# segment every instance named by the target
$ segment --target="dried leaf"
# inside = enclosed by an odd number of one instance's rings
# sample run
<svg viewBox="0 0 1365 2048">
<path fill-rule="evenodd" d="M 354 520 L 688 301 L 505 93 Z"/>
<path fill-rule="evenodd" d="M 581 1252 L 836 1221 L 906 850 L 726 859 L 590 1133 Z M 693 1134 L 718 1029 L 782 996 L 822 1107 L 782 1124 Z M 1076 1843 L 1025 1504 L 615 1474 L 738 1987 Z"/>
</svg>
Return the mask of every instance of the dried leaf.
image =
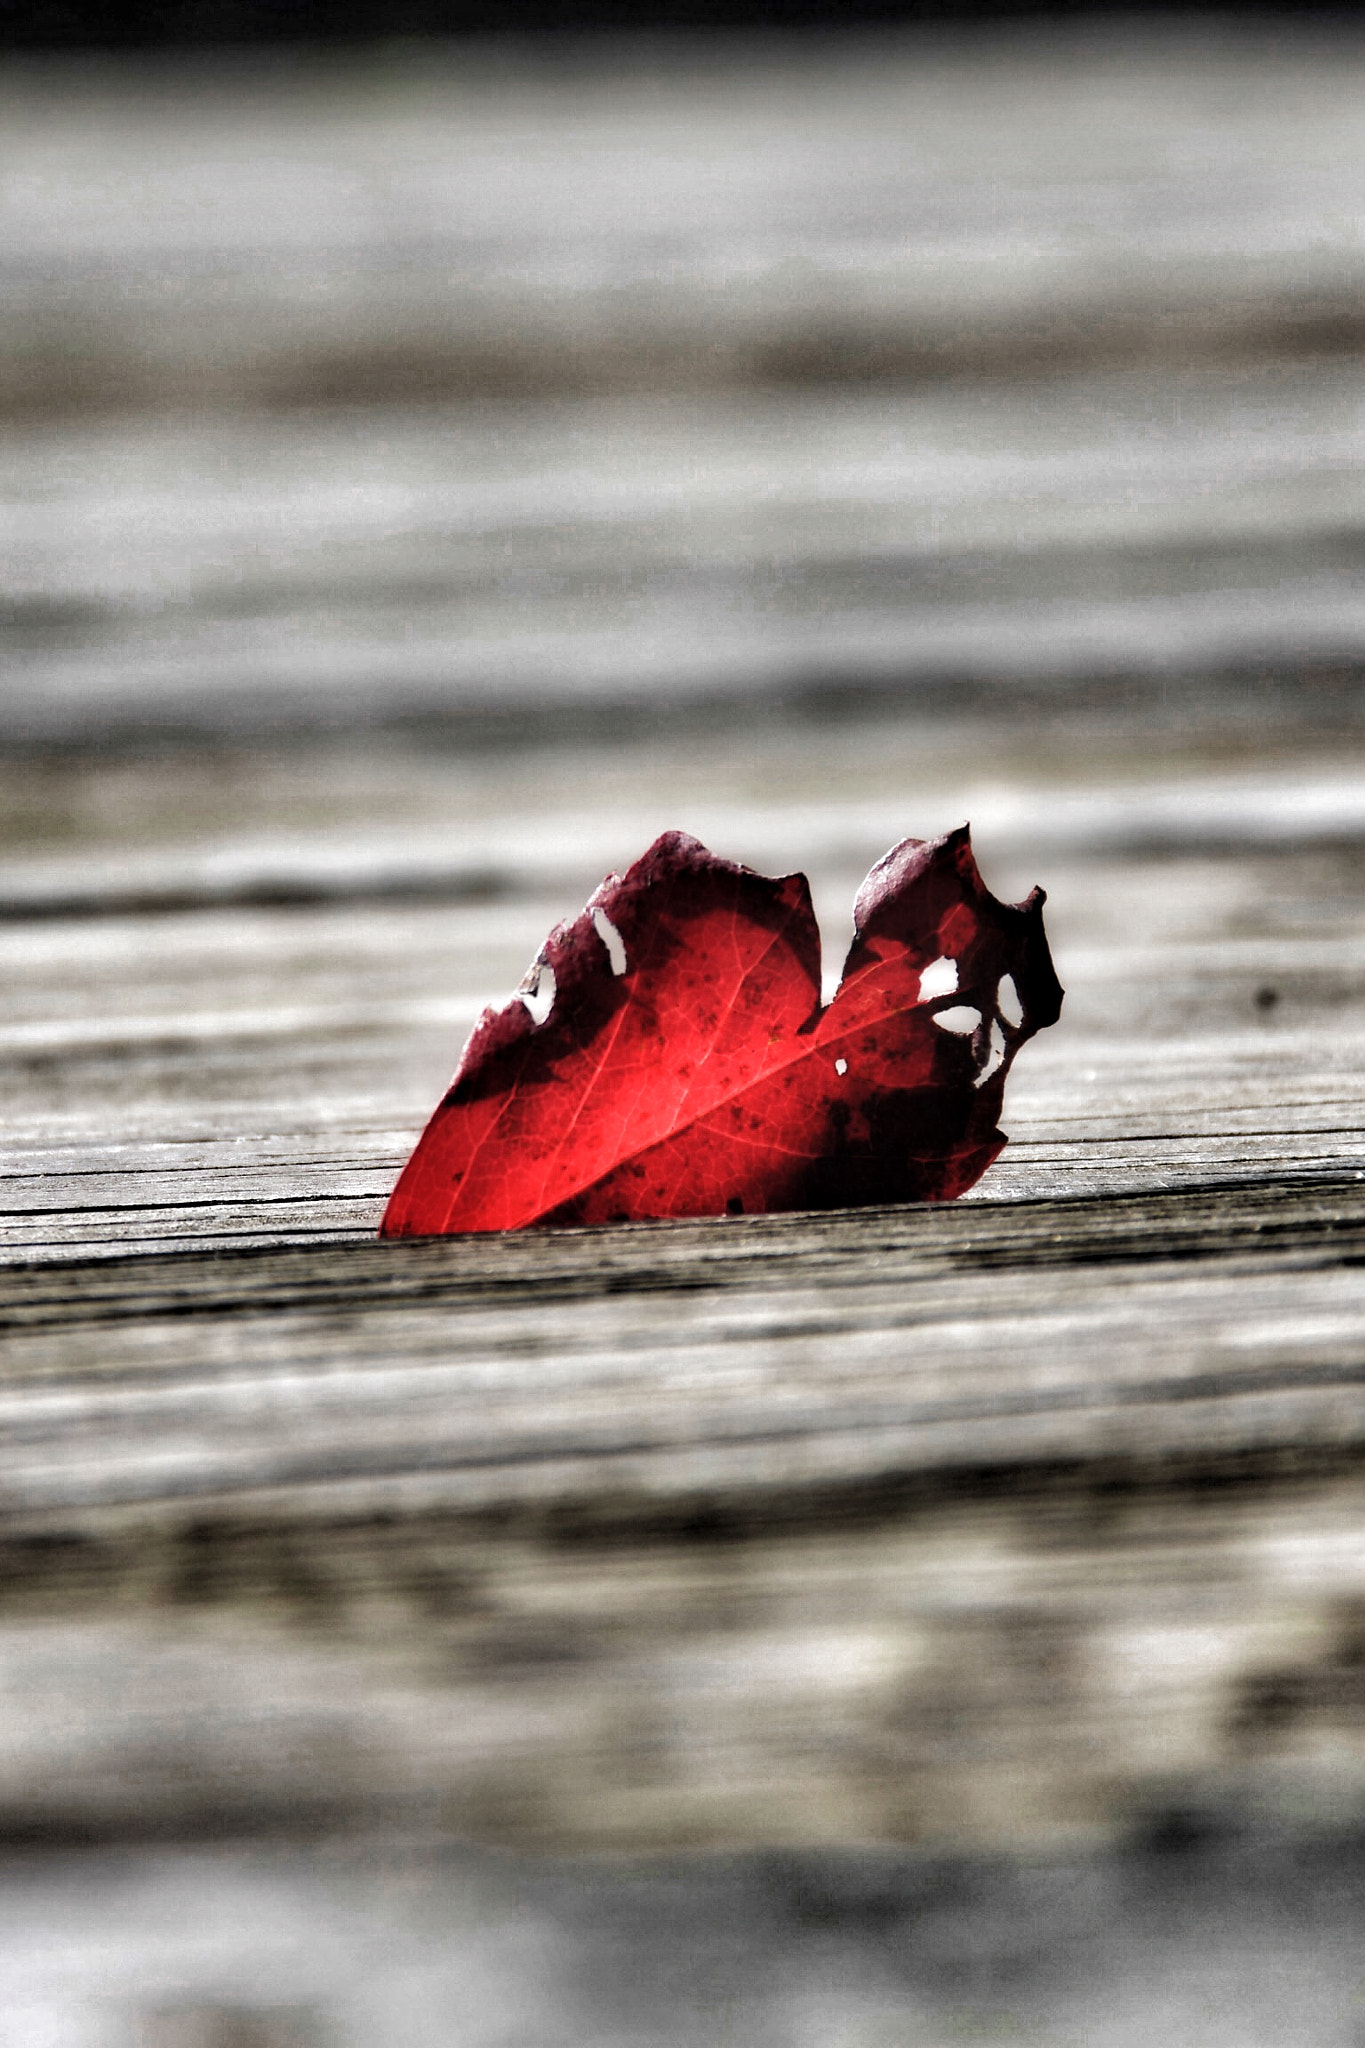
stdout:
<svg viewBox="0 0 1365 2048">
<path fill-rule="evenodd" d="M 769 878 L 717 857 L 685 833 L 665 833 L 623 877 L 609 876 L 577 918 L 552 932 L 514 1000 L 480 1018 L 453 1082 L 400 1177 L 380 1232 L 392 1236 L 954 1198 L 976 1181 L 1006 1143 L 996 1126 L 1006 1074 L 1020 1043 L 1058 1017 L 1062 994 L 1043 933 L 1041 889 L 1017 907 L 1000 904 L 983 886 L 965 827 L 933 842 L 904 840 L 873 869 L 856 898 L 854 939 L 835 998 L 822 1006 L 819 936 L 804 875 Z"/>
</svg>

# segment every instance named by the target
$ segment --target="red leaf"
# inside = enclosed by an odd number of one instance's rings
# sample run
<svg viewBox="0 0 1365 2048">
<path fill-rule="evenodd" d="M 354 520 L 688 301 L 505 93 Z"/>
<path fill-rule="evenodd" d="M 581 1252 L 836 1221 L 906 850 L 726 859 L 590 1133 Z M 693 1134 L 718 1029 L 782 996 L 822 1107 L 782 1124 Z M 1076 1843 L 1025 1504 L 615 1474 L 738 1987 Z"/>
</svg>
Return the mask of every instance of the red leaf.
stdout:
<svg viewBox="0 0 1365 2048">
<path fill-rule="evenodd" d="M 983 887 L 965 827 L 935 842 L 903 841 L 872 870 L 855 903 L 855 935 L 837 995 L 821 1006 L 820 940 L 804 875 L 770 879 L 717 857 L 684 833 L 665 833 L 623 877 L 609 876 L 577 918 L 552 932 L 515 999 L 480 1018 L 453 1082 L 399 1180 L 380 1230 L 389 1236 L 954 1198 L 975 1182 L 1006 1143 L 996 1126 L 1006 1073 L 1020 1043 L 1059 1016 L 1061 996 L 1042 927 L 1040 889 L 1019 906 L 1001 905 Z"/>
</svg>

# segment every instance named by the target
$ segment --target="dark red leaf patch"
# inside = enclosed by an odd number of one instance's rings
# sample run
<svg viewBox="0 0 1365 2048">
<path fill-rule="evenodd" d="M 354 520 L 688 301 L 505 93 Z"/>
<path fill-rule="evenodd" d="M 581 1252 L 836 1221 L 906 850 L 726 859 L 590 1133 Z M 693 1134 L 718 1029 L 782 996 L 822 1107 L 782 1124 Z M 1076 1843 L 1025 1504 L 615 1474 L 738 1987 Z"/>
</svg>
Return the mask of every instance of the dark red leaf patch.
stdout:
<svg viewBox="0 0 1365 2048">
<path fill-rule="evenodd" d="M 857 896 L 854 940 L 834 1000 L 821 1005 L 820 941 L 804 876 L 767 878 L 715 856 L 687 834 L 665 833 L 623 877 L 609 876 L 577 918 L 552 931 L 516 998 L 480 1018 L 453 1081 L 400 1178 L 380 1230 L 390 1236 L 948 1199 L 971 1187 L 1007 1142 L 997 1126 L 1006 1074 L 1020 1043 L 1058 1017 L 1062 994 L 1043 933 L 1041 889 L 1019 906 L 1001 905 L 982 885 L 965 827 L 935 842 L 903 841 L 874 868 Z"/>
</svg>

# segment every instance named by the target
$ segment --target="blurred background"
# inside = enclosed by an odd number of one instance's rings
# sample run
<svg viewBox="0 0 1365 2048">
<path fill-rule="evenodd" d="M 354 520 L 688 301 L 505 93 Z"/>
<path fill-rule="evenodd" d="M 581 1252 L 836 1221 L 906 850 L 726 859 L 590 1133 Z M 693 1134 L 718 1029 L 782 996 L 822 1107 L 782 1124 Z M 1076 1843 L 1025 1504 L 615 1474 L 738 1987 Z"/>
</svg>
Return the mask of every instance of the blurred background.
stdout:
<svg viewBox="0 0 1365 2048">
<path fill-rule="evenodd" d="M 834 974 L 860 876 L 894 839 L 971 819 L 987 882 L 1011 898 L 1042 881 L 1068 1011 L 1011 1082 L 1008 1149 L 980 1199 L 1160 1188 L 1365 1165 L 1365 704 L 1365 409 L 1365 39 L 1353 14 L 788 6 L 428 0 L 182 0 L 120 9 L 49 0 L 0 8 L 0 970 L 1 1243 L 8 1261 L 366 1237 L 482 1003 L 508 994 L 548 927 L 670 825 L 765 869 L 810 873 Z M 124 2042 L 133 2023 L 164 2043 L 748 2041 L 871 2048 L 960 2037 L 1106 2042 L 1173 2041 L 1361 2040 L 1348 1858 L 1285 1881 L 1318 1902 L 1314 1940 L 1258 1893 L 1227 1937 L 1227 1870 L 1177 1932 L 1154 1894 L 996 1872 L 959 1905 L 898 1865 L 736 1866 L 617 1880 L 439 1850 L 394 1863 L 165 1859 L 13 1869 L 0 1938 L 0 2042 Z M 628 1990 L 639 1955 L 666 1976 L 679 1941 L 693 1988 L 650 2001 Z M 1019 1955 L 1045 1956 L 1015 2005 Z"/>
</svg>

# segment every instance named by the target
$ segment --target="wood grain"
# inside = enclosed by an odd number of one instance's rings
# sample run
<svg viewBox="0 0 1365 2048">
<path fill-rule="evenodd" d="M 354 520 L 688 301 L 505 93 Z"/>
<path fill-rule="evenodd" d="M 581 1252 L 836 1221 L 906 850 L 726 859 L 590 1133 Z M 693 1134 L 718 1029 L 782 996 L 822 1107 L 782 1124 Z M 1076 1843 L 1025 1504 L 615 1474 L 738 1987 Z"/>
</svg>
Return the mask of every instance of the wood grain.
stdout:
<svg viewBox="0 0 1365 2048">
<path fill-rule="evenodd" d="M 1193 739 L 1092 721 L 1039 741 L 1020 727 L 864 725 L 563 753 L 370 757 L 358 749 L 43 768 L 47 843 L 28 825 L 0 874 L 0 1126 L 5 1138 L 0 1364 L 0 1831 L 14 1839 L 402 1823 L 539 1848 L 909 1844 L 989 1850 L 1115 1844 L 1174 1810 L 1249 1819 L 1359 1811 L 1365 1723 L 1356 1643 L 1365 1606 L 1361 1259 L 1365 1238 L 1365 917 L 1357 756 L 1308 728 L 1249 751 L 1211 719 Z M 832 959 L 860 876 L 893 836 L 973 816 L 986 877 L 1006 896 L 1042 880 L 1066 1004 L 1062 1025 L 1026 1050 L 1006 1100 L 1011 1146 L 971 1201 L 945 1208 L 379 1246 L 372 1234 L 392 1179 L 481 1002 L 506 996 L 548 926 L 667 823 L 767 867 L 807 867 Z"/>
<path fill-rule="evenodd" d="M 1159 18 L 1095 37 L 1057 21 L 1044 42 L 1012 37 L 986 60 L 976 40 L 846 37 L 832 50 L 791 38 L 718 51 L 708 42 L 594 48 L 566 71 L 513 44 L 359 51 L 308 71 L 242 55 L 221 70 L 162 67 L 147 84 L 71 67 L 14 68 L 5 80 L 1 412 L 19 417 L 215 405 L 264 411 L 369 404 L 386 397 L 531 401 L 567 393 L 738 387 L 1029 372 L 1155 357 L 1166 369 L 1254 353 L 1335 355 L 1360 347 L 1361 265 L 1351 236 L 1323 231 L 1358 210 L 1360 50 L 1348 27 L 1295 39 L 1251 25 L 1163 30 Z"/>
<path fill-rule="evenodd" d="M 6 1342 L 6 1405 L 17 1436 L 4 1483 L 10 1516 L 184 1502 L 347 1497 L 378 1509 L 391 1483 L 470 1503 L 561 1500 L 581 1511 L 622 1491 L 648 1501 L 725 1489 L 742 1464 L 754 1492 L 839 1484 L 852 1444 L 854 1486 L 872 1470 L 978 1470 L 1120 1456 L 1205 1455 L 1216 1416 L 1244 1418 L 1244 1446 L 1355 1442 L 1357 1270 L 1365 1240 L 1365 1177 L 1126 1199 L 874 1211 L 268 1253 L 143 1259 L 8 1274 L 0 1299 Z"/>
<path fill-rule="evenodd" d="M 0 1779 L 0 1822 L 9 1832 L 199 1830 L 431 1813 L 465 1833 L 544 1846 L 972 1841 L 991 1848 L 1108 1842 L 1174 1803 L 1239 1813 L 1356 1800 L 1365 1728 L 1352 1645 L 1365 1600 L 1365 1379 L 1360 1357 L 1365 1182 L 1352 1178 L 1157 1196 L 748 1220 L 423 1243 L 171 1256 L 10 1270 L 5 1277 L 3 1661 L 14 1741 Z"/>
<path fill-rule="evenodd" d="M 72 1257 L 95 1251 L 364 1238 L 374 1230 L 388 1192 L 483 1003 L 504 1000 L 552 923 L 577 909 L 608 865 L 624 865 L 664 825 L 688 824 L 721 850 L 811 873 L 830 961 L 837 961 L 856 883 L 901 827 L 929 831 L 975 810 L 986 876 L 1006 895 L 1046 882 L 1053 949 L 1068 993 L 1062 1022 L 1021 1058 L 1005 1104 L 1011 1146 L 979 1190 L 984 1198 L 1095 1193 L 1353 1166 L 1365 1159 L 1364 874 L 1351 836 L 1323 844 L 1312 827 L 1314 794 L 1341 788 L 1291 762 L 1308 829 L 1240 849 L 1188 827 L 1201 801 L 1237 792 L 1231 775 L 1188 786 L 1184 843 L 1165 815 L 1170 784 L 1153 781 L 1093 803 L 1060 838 L 1073 783 L 1032 789 L 1013 820 L 957 770 L 959 788 L 786 809 L 662 794 L 670 768 L 638 752 L 635 804 L 591 821 L 542 803 L 534 839 L 504 861 L 498 826 L 484 828 L 482 901 L 468 901 L 469 855 L 426 823 L 427 853 L 401 860 L 390 833 L 353 831 L 344 871 L 323 887 L 325 838 L 265 855 L 239 843 L 235 901 L 220 849 L 63 852 L 15 863 L 9 901 L 24 913 L 0 922 L 0 1257 Z M 535 801 L 535 762 L 485 774 L 481 800 L 515 818 Z M 1106 845 L 1118 815 L 1146 853 Z M 332 794 L 333 817 L 355 793 L 343 785 Z M 147 902 L 175 876 L 176 897 Z M 68 893 L 79 864 L 84 898 Z"/>
<path fill-rule="evenodd" d="M 915 2037 L 1343 2041 L 1356 2023 L 1365 1764 L 1365 617 L 1359 598 L 1361 263 L 1338 222 L 1360 184 L 1360 53 L 1338 38 L 1150 29 L 1002 55 L 853 52 L 655 75 L 413 67 L 295 79 L 16 76 L 5 85 L 1 443 L 7 537 L 0 654 L 0 2033 L 174 2039 L 890 2042 Z M 1010 1079 L 1006 1154 L 960 1205 L 381 1245 L 373 1233 L 392 1183 L 482 1004 L 505 999 L 547 930 L 669 826 L 768 872 L 808 872 L 833 973 L 858 881 L 889 843 L 969 820 L 998 894 L 1043 886 L 1066 1008 Z"/>
</svg>

